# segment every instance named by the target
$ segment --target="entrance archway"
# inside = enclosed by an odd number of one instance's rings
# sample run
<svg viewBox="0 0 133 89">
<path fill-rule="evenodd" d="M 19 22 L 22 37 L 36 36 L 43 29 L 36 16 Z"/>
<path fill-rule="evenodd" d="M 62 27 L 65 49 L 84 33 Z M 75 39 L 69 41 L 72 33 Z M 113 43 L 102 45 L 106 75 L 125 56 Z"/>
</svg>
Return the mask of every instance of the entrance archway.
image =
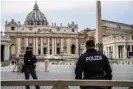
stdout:
<svg viewBox="0 0 133 89">
<path fill-rule="evenodd" d="M 60 48 L 57 48 L 57 54 L 60 54 Z"/>
<path fill-rule="evenodd" d="M 4 57 L 5 49 L 4 51 L 5 45 L 1 45 L 1 61 L 4 61 Z"/>
<path fill-rule="evenodd" d="M 43 54 L 45 55 L 47 51 L 47 48 L 45 46 L 43 49 Z"/>
<path fill-rule="evenodd" d="M 71 54 L 75 54 L 75 46 L 74 43 L 71 47 Z"/>
</svg>

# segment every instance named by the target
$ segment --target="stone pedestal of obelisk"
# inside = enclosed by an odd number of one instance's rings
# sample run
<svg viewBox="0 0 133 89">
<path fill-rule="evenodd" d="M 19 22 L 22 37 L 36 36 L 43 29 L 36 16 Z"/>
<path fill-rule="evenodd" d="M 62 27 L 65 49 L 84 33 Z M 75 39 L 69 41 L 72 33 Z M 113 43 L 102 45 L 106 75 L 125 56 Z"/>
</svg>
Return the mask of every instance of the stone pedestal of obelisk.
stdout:
<svg viewBox="0 0 133 89">
<path fill-rule="evenodd" d="M 96 2 L 96 31 L 95 38 L 96 48 L 98 51 L 102 51 L 103 50 L 102 43 L 102 38 L 103 34 L 101 24 L 101 2 L 99 0 L 97 1 Z"/>
</svg>

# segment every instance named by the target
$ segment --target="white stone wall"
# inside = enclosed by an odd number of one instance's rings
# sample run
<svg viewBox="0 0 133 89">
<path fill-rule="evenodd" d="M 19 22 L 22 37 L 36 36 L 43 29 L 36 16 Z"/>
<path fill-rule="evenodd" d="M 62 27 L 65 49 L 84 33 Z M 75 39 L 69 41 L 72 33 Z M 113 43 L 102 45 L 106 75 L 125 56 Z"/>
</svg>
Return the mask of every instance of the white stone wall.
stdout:
<svg viewBox="0 0 133 89">
<path fill-rule="evenodd" d="M 115 59 L 126 59 L 127 57 L 127 47 L 126 49 L 127 45 L 130 45 L 130 51 L 133 51 L 131 46 L 133 45 L 133 40 L 127 40 L 125 35 L 123 38 L 120 36 L 116 35 L 114 39 L 114 37 L 112 34 L 111 36 L 105 37 L 103 39 L 103 50 L 105 54 L 109 59 L 111 56 L 110 57 L 111 53 L 110 52 L 112 51 L 112 58 Z M 122 46 L 122 48 L 118 48 L 118 46 Z M 109 49 L 111 46 L 111 51 Z M 120 54 L 121 57 L 119 57 Z M 120 49 L 120 53 L 119 51 Z"/>
</svg>

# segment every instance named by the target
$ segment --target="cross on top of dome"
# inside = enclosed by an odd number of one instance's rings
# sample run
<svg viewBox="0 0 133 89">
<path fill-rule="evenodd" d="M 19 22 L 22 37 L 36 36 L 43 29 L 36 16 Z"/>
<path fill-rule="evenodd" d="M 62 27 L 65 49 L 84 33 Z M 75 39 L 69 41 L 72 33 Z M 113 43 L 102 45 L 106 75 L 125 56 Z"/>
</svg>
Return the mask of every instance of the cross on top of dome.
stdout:
<svg viewBox="0 0 133 89">
<path fill-rule="evenodd" d="M 34 9 L 32 10 L 39 10 L 39 8 L 37 4 L 37 1 L 35 1 Z"/>
</svg>

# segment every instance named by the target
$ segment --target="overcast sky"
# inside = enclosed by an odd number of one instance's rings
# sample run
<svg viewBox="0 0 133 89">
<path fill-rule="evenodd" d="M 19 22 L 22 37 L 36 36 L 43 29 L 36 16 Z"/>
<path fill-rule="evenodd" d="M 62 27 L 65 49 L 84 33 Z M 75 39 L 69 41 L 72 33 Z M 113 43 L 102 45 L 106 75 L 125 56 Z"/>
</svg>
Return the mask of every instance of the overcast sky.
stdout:
<svg viewBox="0 0 133 89">
<path fill-rule="evenodd" d="M 56 22 L 57 25 L 60 25 L 61 22 L 64 26 L 73 21 L 79 26 L 79 30 L 82 30 L 86 28 L 94 29 L 96 28 L 95 24 L 96 25 L 96 4 L 95 0 L 36 0 L 39 7 L 40 11 L 44 13 L 47 19 L 50 24 Z M 0 23 L 1 25 L 0 30 L 4 31 L 5 20 L 10 21 L 11 19 L 15 19 L 16 22 L 21 21 L 21 24 L 23 24 L 28 13 L 33 10 L 33 7 L 35 3 L 35 0 L 1 0 L 1 19 Z M 106 20 L 115 21 L 128 24 L 133 24 L 133 1 L 124 1 L 114 0 L 112 1 L 103 1 L 101 2 L 102 8 L 102 19 Z"/>
</svg>

